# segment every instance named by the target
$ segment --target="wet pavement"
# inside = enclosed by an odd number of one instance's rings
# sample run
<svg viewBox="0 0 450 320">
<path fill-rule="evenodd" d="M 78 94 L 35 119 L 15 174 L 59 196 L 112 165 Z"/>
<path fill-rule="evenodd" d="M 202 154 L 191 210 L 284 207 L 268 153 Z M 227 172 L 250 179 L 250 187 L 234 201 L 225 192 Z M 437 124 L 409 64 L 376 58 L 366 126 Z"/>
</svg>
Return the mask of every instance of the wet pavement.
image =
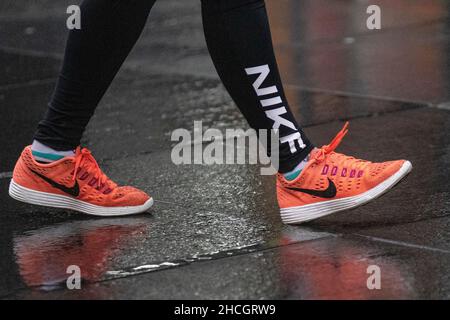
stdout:
<svg viewBox="0 0 450 320">
<path fill-rule="evenodd" d="M 294 113 L 316 145 L 326 144 L 341 127 L 344 120 L 351 120 L 351 131 L 340 146 L 340 151 L 376 161 L 405 157 L 413 162 L 414 169 L 407 179 L 383 197 L 363 207 L 334 215 L 298 227 L 282 225 L 275 199 L 274 177 L 260 175 L 257 165 L 174 165 L 170 159 L 171 148 L 170 133 L 177 128 L 193 129 L 193 121 L 202 120 L 204 128 L 246 128 L 245 122 L 218 80 L 207 52 L 202 32 L 199 4 L 197 0 L 157 2 L 142 37 L 102 102 L 89 126 L 84 139 L 110 176 L 121 183 L 130 183 L 152 194 L 156 201 L 149 214 L 129 218 L 101 219 L 61 210 L 30 206 L 10 199 L 7 194 L 10 173 L 21 149 L 30 142 L 36 123 L 45 111 L 61 61 L 65 38 L 65 9 L 72 1 L 19 0 L 0 3 L 0 85 L 1 127 L 0 184 L 0 297 L 7 299 L 41 299 L 182 298 L 309 299 L 450 298 L 450 279 L 447 271 L 450 264 L 450 33 L 449 3 L 445 1 L 377 1 L 382 9 L 382 30 L 372 32 L 365 27 L 366 2 L 319 0 L 267 0 L 279 64 Z M 80 265 L 83 279 L 82 290 L 65 290 L 66 268 L 70 265 Z M 382 290 L 367 290 L 367 268 L 372 265 L 381 267 Z"/>
</svg>

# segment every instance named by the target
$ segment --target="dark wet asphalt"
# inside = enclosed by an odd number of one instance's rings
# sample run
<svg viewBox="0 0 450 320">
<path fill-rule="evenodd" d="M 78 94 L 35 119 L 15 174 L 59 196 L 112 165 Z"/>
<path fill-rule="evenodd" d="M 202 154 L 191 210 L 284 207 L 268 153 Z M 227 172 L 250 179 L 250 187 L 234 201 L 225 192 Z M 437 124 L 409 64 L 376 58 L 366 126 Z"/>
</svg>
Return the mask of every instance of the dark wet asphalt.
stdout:
<svg viewBox="0 0 450 320">
<path fill-rule="evenodd" d="M 382 30 L 376 32 L 365 29 L 365 6 L 363 2 L 320 0 L 267 0 L 279 63 L 294 112 L 316 145 L 327 143 L 346 119 L 351 119 L 351 130 L 339 149 L 343 152 L 377 161 L 405 157 L 414 163 L 414 171 L 406 180 L 380 199 L 361 208 L 321 219 L 300 227 L 283 226 L 278 218 L 273 177 L 261 177 L 257 166 L 174 166 L 170 160 L 170 133 L 177 128 L 193 129 L 193 120 L 204 120 L 204 125 L 225 128 L 244 127 L 245 123 L 218 80 L 204 44 L 198 1 L 161 1 L 155 6 L 143 36 L 101 104 L 84 138 L 111 177 L 122 183 L 132 183 L 152 194 L 157 201 L 150 214 L 132 218 L 98 219 L 66 211 L 31 206 L 15 202 L 7 196 L 8 176 L 22 147 L 30 142 L 35 125 L 45 110 L 59 66 L 65 38 L 65 8 L 74 1 L 17 0 L 0 3 L 0 99 L 2 128 L 0 162 L 0 297 L 7 298 L 312 298 L 450 298 L 450 217 L 450 5 L 445 1 L 377 1 L 382 9 Z M 82 291 L 64 290 L 67 265 L 80 265 L 84 282 Z M 382 290 L 367 290 L 368 265 L 379 265 L 382 273 Z"/>
</svg>

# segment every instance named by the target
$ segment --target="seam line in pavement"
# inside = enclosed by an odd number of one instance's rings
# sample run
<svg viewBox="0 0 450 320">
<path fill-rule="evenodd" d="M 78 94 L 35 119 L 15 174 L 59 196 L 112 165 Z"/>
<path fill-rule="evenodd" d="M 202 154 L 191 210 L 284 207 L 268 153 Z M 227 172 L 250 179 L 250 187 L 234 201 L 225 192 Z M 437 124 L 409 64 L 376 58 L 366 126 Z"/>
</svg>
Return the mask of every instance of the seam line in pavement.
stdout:
<svg viewBox="0 0 450 320">
<path fill-rule="evenodd" d="M 446 101 L 448 102 L 443 102 L 437 105 L 436 107 L 439 109 L 444 110 L 449 110 L 450 112 L 450 101 Z"/>
<path fill-rule="evenodd" d="M 384 96 L 358 93 L 346 91 L 327 89 L 322 88 L 305 86 L 302 85 L 292 84 L 288 82 L 284 86 L 285 88 L 289 88 L 302 90 L 317 93 L 323 93 L 333 95 L 355 98 L 367 99 L 378 100 L 403 103 L 407 104 L 420 105 L 423 107 L 431 107 L 435 105 L 429 102 L 418 100 L 409 100 L 388 96 Z"/>
<path fill-rule="evenodd" d="M 404 112 L 406 112 L 419 109 L 431 108 L 430 106 L 424 105 L 417 105 L 419 104 L 412 106 L 407 108 L 396 110 L 377 112 L 364 115 L 349 116 L 347 117 L 337 118 L 332 120 L 313 123 L 306 125 L 300 126 L 303 128 L 312 128 L 323 125 L 330 124 L 337 122 L 340 122 L 354 120 L 370 118 L 377 116 L 382 116 L 394 114 Z"/>
<path fill-rule="evenodd" d="M 27 82 L 16 83 L 0 86 L 0 91 L 4 91 L 16 89 L 44 84 L 54 83 L 57 80 L 54 78 L 44 78 L 44 79 L 25 81 Z"/>
<path fill-rule="evenodd" d="M 442 253 L 446 254 L 450 254 L 450 250 L 441 249 L 423 245 L 415 244 L 402 241 L 393 240 L 382 238 L 370 236 L 368 236 L 361 234 L 352 234 L 352 235 L 373 241 L 378 242 L 386 243 L 394 245 L 417 249 L 430 251 Z"/>
<path fill-rule="evenodd" d="M 364 38 L 375 37 L 380 35 L 384 35 L 388 34 L 395 35 L 404 30 L 410 30 L 413 28 L 418 28 L 430 26 L 441 23 L 445 23 L 447 17 L 441 17 L 439 18 L 430 20 L 418 23 L 413 23 L 397 26 L 385 28 L 384 27 L 378 30 L 372 30 L 368 32 L 357 32 L 346 36 L 341 38 L 325 38 L 312 39 L 311 41 L 297 42 L 284 43 L 276 44 L 276 48 L 284 49 L 285 48 L 309 48 L 312 46 L 317 46 L 326 45 L 332 43 L 343 44 L 344 38 L 352 38 L 359 39 Z"/>
<path fill-rule="evenodd" d="M 54 53 L 36 50 L 28 49 L 22 49 L 13 47 L 5 46 L 0 46 L 0 50 L 6 53 L 12 54 L 16 54 L 24 56 L 34 57 L 41 58 L 52 58 L 56 60 L 62 60 L 63 58 L 63 54 L 58 53 Z"/>
<path fill-rule="evenodd" d="M 201 262 L 207 262 L 216 261 L 229 258 L 240 256 L 245 256 L 251 254 L 258 253 L 289 246 L 312 242 L 341 237 L 343 235 L 339 234 L 326 232 L 321 232 L 328 234 L 321 237 L 304 240 L 294 241 L 290 243 L 281 245 L 264 246 L 264 244 L 260 244 L 250 245 L 235 249 L 232 248 L 227 250 L 220 251 L 213 253 L 217 256 L 210 259 L 202 259 L 191 257 L 179 259 L 178 260 L 166 261 L 169 263 L 178 261 L 183 261 L 186 263 L 178 264 L 174 264 L 166 268 L 162 269 L 148 270 L 122 276 L 113 277 L 109 279 L 105 279 L 100 281 L 105 281 L 128 277 L 153 272 L 161 271 L 185 266 Z M 130 270 L 132 269 L 137 270 L 143 266 L 135 266 L 133 267 L 128 267 L 122 270 Z M 253 247 L 260 245 L 259 249 L 244 251 L 238 251 Z M 204 257 L 208 257 L 208 254 L 199 255 L 197 256 Z M 232 255 L 227 255 L 226 252 L 232 252 L 235 251 Z M 209 254 L 211 257 L 213 254 Z"/>
</svg>

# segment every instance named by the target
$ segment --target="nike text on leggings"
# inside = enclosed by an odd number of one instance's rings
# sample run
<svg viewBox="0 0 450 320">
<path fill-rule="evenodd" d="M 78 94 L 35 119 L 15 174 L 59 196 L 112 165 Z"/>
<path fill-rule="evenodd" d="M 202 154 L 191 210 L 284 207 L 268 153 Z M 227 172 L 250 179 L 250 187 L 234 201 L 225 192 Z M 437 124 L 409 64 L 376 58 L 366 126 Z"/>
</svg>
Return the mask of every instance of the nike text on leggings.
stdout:
<svg viewBox="0 0 450 320">
<path fill-rule="evenodd" d="M 275 58 L 265 4 L 263 0 L 201 0 L 204 31 L 208 48 L 217 71 L 225 87 L 251 127 L 255 129 L 278 129 L 280 138 L 280 173 L 289 172 L 314 148 L 295 120 L 286 99 Z M 82 30 L 70 30 L 67 42 L 63 64 L 48 110 L 44 118 L 39 124 L 35 135 L 35 139 L 56 150 L 66 150 L 75 149 L 79 144 L 84 131 L 98 104 L 142 32 L 149 13 L 156 0 L 84 0 L 81 5 L 82 19 Z"/>
</svg>

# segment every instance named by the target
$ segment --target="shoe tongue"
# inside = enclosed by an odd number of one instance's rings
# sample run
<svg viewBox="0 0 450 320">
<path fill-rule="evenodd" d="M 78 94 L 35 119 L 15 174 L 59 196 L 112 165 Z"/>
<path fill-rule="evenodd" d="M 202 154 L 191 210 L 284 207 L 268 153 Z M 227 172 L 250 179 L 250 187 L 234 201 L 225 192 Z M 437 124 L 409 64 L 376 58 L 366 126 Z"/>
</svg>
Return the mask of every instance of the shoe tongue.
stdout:
<svg viewBox="0 0 450 320">
<path fill-rule="evenodd" d="M 85 170 L 90 173 L 94 173 L 95 169 L 95 164 L 93 160 L 89 158 L 84 158 L 82 163 L 80 169 Z"/>
<path fill-rule="evenodd" d="M 310 158 L 312 158 L 318 153 L 320 149 L 316 148 L 314 148 L 310 153 Z"/>
</svg>

